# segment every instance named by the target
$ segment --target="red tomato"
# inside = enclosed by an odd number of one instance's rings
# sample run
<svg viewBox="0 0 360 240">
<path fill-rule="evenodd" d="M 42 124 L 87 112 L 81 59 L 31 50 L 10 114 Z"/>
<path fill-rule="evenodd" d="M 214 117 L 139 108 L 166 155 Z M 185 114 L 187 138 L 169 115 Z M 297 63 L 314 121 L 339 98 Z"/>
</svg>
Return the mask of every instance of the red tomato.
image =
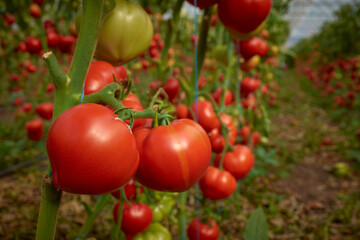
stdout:
<svg viewBox="0 0 360 240">
<path fill-rule="evenodd" d="M 40 141 L 44 134 L 43 125 L 43 123 L 41 119 L 35 119 L 27 122 L 26 123 L 26 128 L 28 136 L 29 139 L 35 141 Z"/>
<path fill-rule="evenodd" d="M 135 183 L 135 180 L 132 178 L 124 187 L 125 194 L 127 199 L 129 200 L 136 199 L 137 197 L 137 187 Z M 111 193 L 115 198 L 120 199 L 121 193 L 120 189 Z M 143 188 L 141 185 L 139 188 L 139 192 L 140 194 L 143 192 Z"/>
<path fill-rule="evenodd" d="M 187 231 L 187 235 L 189 238 L 189 240 L 215 240 L 218 238 L 219 234 L 219 228 L 216 222 L 210 218 L 206 219 L 206 223 L 202 223 L 202 219 L 197 218 L 192 220 L 188 226 Z"/>
<path fill-rule="evenodd" d="M 24 102 L 23 107 L 24 112 L 28 112 L 26 113 L 31 112 L 33 106 L 32 103 L 25 103 Z"/>
<path fill-rule="evenodd" d="M 127 79 L 128 76 L 126 68 L 122 65 L 117 66 L 115 67 L 115 71 L 117 72 L 119 79 L 118 79 L 119 81 L 123 81 Z"/>
<path fill-rule="evenodd" d="M 223 165 L 224 169 L 231 173 L 237 180 L 245 178 L 252 168 L 254 164 L 254 156 L 250 148 L 244 145 L 235 145 L 233 151 L 225 153 L 224 156 L 223 161 Z M 220 165 L 221 155 L 222 154 L 218 154 L 215 159 L 214 161 L 214 165 L 218 167 Z"/>
<path fill-rule="evenodd" d="M 16 20 L 14 16 L 10 14 L 3 14 L 3 17 L 6 23 L 6 25 L 11 26 L 14 22 L 15 24 Z"/>
<path fill-rule="evenodd" d="M 211 159 L 211 147 L 209 139 L 206 133 L 198 123 L 188 119 L 174 120 L 169 126 L 160 126 L 153 129 L 140 128 L 134 131 L 140 155 L 140 163 L 136 178 L 140 183 L 149 188 L 161 191 L 178 192 L 186 191 L 197 182 L 207 169 Z"/>
<path fill-rule="evenodd" d="M 53 83 L 49 83 L 46 87 L 46 91 L 49 92 L 51 92 L 55 90 L 55 87 Z"/>
<path fill-rule="evenodd" d="M 145 231 L 150 225 L 153 219 L 153 213 L 151 208 L 147 205 L 142 203 L 138 203 L 130 202 L 131 208 L 125 201 L 122 214 L 121 229 L 127 235 L 134 235 Z M 119 211 L 120 203 L 117 203 L 114 208 L 113 213 L 114 219 L 117 224 Z"/>
<path fill-rule="evenodd" d="M 90 65 L 85 81 L 84 90 L 84 94 L 87 95 L 91 94 L 100 90 L 107 85 L 113 83 L 114 81 L 114 75 L 117 80 L 119 78 L 118 74 L 114 67 L 111 64 L 104 61 L 93 61 Z"/>
<path fill-rule="evenodd" d="M 219 0 L 197 0 L 196 3 L 197 7 L 200 7 L 198 8 L 202 9 L 208 8 L 216 4 Z M 195 0 L 187 0 L 190 4 L 194 5 Z"/>
<path fill-rule="evenodd" d="M 250 93 L 254 92 L 260 87 L 261 83 L 261 81 L 260 80 L 248 77 L 246 77 L 242 80 L 241 85 L 241 96 L 247 98 Z"/>
<path fill-rule="evenodd" d="M 254 110 L 256 109 L 257 101 L 255 95 L 251 93 L 248 97 L 242 100 L 242 105 L 245 109 L 249 109 Z"/>
<path fill-rule="evenodd" d="M 240 51 L 241 55 L 245 60 L 249 60 L 251 58 L 256 55 L 258 55 L 262 57 L 265 57 L 268 51 L 269 47 L 266 41 L 262 39 L 257 37 L 254 37 L 250 39 L 245 41 L 240 41 Z"/>
<path fill-rule="evenodd" d="M 229 196 L 235 191 L 236 187 L 236 180 L 228 171 L 224 170 L 222 171 L 217 168 L 210 166 L 209 166 L 204 176 L 200 179 L 199 184 L 199 186 L 205 197 L 206 197 L 212 200 L 217 200 L 221 199 L 226 198 Z"/>
<path fill-rule="evenodd" d="M 272 4 L 272 0 L 219 0 L 218 7 L 218 13 L 220 21 L 228 28 L 240 33 L 250 33 L 256 29 L 264 22 L 268 15 L 270 11 Z"/>
<path fill-rule="evenodd" d="M 253 132 L 251 136 L 253 145 L 256 146 L 259 144 L 261 139 L 260 138 L 261 136 L 259 132 L 255 131 L 256 132 Z"/>
<path fill-rule="evenodd" d="M 58 34 L 57 33 L 52 31 L 53 32 L 48 32 L 46 35 L 47 43 L 49 48 L 56 48 L 59 44 L 60 39 Z"/>
<path fill-rule="evenodd" d="M 45 102 L 38 105 L 35 110 L 38 115 L 42 118 L 46 120 L 51 120 L 53 115 L 53 103 L 49 102 Z"/>
<path fill-rule="evenodd" d="M 17 50 L 21 51 L 22 52 L 27 52 L 27 47 L 25 42 L 20 42 L 17 48 Z"/>
<path fill-rule="evenodd" d="M 186 105 L 181 103 L 180 103 L 176 105 L 176 113 L 177 119 L 187 118 L 189 115 L 189 111 Z"/>
<path fill-rule="evenodd" d="M 220 127 L 214 129 L 209 133 L 209 137 L 211 142 L 213 152 L 218 153 L 222 151 L 225 146 L 225 140 L 221 133 Z M 235 144 L 237 134 L 237 130 L 233 122 L 233 121 L 232 117 L 224 113 L 223 112 L 220 116 L 222 121 L 226 126 L 228 129 L 228 140 L 231 145 Z"/>
<path fill-rule="evenodd" d="M 225 93 L 225 105 L 227 106 L 232 104 L 234 100 L 234 97 L 231 91 L 227 89 Z M 216 91 L 212 93 L 212 97 L 213 97 L 216 103 L 220 104 L 220 101 L 222 93 L 222 87 L 221 87 L 216 90 Z"/>
<path fill-rule="evenodd" d="M 164 84 L 163 88 L 164 90 L 167 94 L 170 102 L 173 102 L 175 98 L 176 98 L 178 94 L 180 89 L 180 85 L 177 79 L 173 77 L 172 77 L 167 80 L 168 81 Z"/>
<path fill-rule="evenodd" d="M 134 175 L 138 167 L 139 157 L 135 139 L 126 123 L 117 118 L 109 109 L 98 104 L 86 103 L 72 107 L 61 114 L 53 123 L 48 133 L 46 145 L 48 154 L 51 164 L 53 175 L 54 187 L 71 193 L 82 194 L 99 195 L 116 190 L 129 181 Z"/>
<path fill-rule="evenodd" d="M 40 39 L 33 37 L 30 36 L 25 39 L 25 43 L 27 51 L 31 54 L 35 54 L 39 52 L 42 48 L 42 45 Z"/>
<path fill-rule="evenodd" d="M 11 80 L 15 82 L 17 82 L 20 78 L 18 74 L 12 74 L 11 76 Z"/>
<path fill-rule="evenodd" d="M 14 105 L 17 106 L 21 105 L 23 103 L 23 99 L 20 97 L 16 97 L 14 101 Z"/>
<path fill-rule="evenodd" d="M 242 137 L 242 141 L 240 141 L 244 144 L 248 143 L 247 142 L 247 138 L 249 135 L 251 130 L 249 126 L 243 126 L 240 131 L 240 136 Z"/>
<path fill-rule="evenodd" d="M 140 101 L 136 95 L 132 93 L 128 93 L 130 94 L 124 99 L 121 102 L 124 106 L 130 108 L 135 111 L 141 111 L 145 109 L 142 106 Z M 146 124 L 146 118 L 141 118 L 139 119 L 135 119 L 133 125 L 133 129 L 147 125 Z M 130 120 L 126 120 L 125 123 L 130 124 Z"/>
<path fill-rule="evenodd" d="M 76 41 L 75 37 L 71 35 L 59 35 L 59 40 L 60 38 L 59 44 L 59 48 L 62 53 L 71 53 L 73 49 L 73 47 Z"/>
<path fill-rule="evenodd" d="M 197 115 L 198 119 L 197 119 L 199 124 L 204 128 L 206 132 L 210 132 L 212 129 L 221 127 L 220 126 L 220 122 L 216 116 L 216 114 L 210 101 L 204 100 L 197 100 L 199 101 L 195 102 L 191 105 L 191 109 L 196 116 L 196 112 L 198 113 Z"/>
<path fill-rule="evenodd" d="M 32 3 L 29 8 L 30 15 L 35 18 L 39 18 L 41 15 L 41 9 L 39 5 L 35 3 Z"/>
<path fill-rule="evenodd" d="M 54 29 L 54 21 L 50 19 L 48 19 L 44 21 L 43 26 L 44 24 L 44 29 L 46 30 L 50 29 Z"/>
</svg>

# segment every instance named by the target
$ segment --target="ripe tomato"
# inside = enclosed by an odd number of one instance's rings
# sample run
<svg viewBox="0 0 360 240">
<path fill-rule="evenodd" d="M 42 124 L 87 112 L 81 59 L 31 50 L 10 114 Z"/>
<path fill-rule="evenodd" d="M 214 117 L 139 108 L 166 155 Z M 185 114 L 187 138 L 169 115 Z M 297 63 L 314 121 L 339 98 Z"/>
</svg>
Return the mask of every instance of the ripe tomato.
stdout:
<svg viewBox="0 0 360 240">
<path fill-rule="evenodd" d="M 113 83 L 114 81 L 114 75 L 117 80 L 119 78 L 118 74 L 114 67 L 111 64 L 104 61 L 93 61 L 90 65 L 85 81 L 84 90 L 84 94 L 87 95 L 91 94 L 100 90 L 107 85 Z"/>
<path fill-rule="evenodd" d="M 232 104 L 234 100 L 234 97 L 231 91 L 227 89 L 225 93 L 225 105 L 227 106 Z M 211 94 L 215 101 L 215 102 L 219 104 L 221 99 L 222 92 L 222 90 L 223 92 L 222 87 L 221 87 L 216 90 L 216 91 Z"/>
<path fill-rule="evenodd" d="M 73 49 L 73 47 L 76 41 L 75 37 L 71 35 L 59 35 L 59 40 L 60 38 L 59 44 L 59 48 L 62 53 L 71 53 Z"/>
<path fill-rule="evenodd" d="M 178 192 L 186 191 L 197 182 L 207 169 L 211 159 L 211 147 L 209 139 L 206 133 L 200 125 L 193 121 L 188 119 L 174 120 L 169 126 L 160 126 L 153 129 L 140 128 L 134 131 L 140 155 L 140 162 L 138 170 L 136 174 L 136 178 L 140 183 L 149 188 L 161 191 Z"/>
<path fill-rule="evenodd" d="M 48 133 L 46 145 L 53 172 L 53 179 L 55 187 L 70 193 L 97 195 L 113 191 L 119 188 L 130 180 L 135 173 L 139 162 L 139 156 L 135 139 L 126 123 L 117 118 L 109 109 L 100 105 L 91 103 L 85 103 L 71 108 L 62 113 L 53 123 Z"/>
<path fill-rule="evenodd" d="M 130 202 L 130 207 L 125 201 L 122 214 L 121 229 L 127 235 L 134 235 L 145 231 L 150 225 L 153 219 L 153 215 L 152 210 L 148 205 L 142 203 L 138 203 Z M 114 208 L 113 213 L 114 219 L 117 224 L 119 211 L 120 203 L 117 203 Z"/>
<path fill-rule="evenodd" d="M 39 52 L 42 48 L 42 45 L 40 39 L 33 37 L 30 36 L 25 39 L 25 43 L 27 51 L 31 54 L 35 54 Z"/>
<path fill-rule="evenodd" d="M 124 187 L 125 194 L 127 199 L 129 200 L 136 199 L 137 195 L 137 187 L 135 183 L 135 180 L 132 178 Z M 120 199 L 121 193 L 120 189 L 111 193 L 115 198 Z M 139 193 L 141 194 L 143 191 L 143 187 L 141 186 L 139 186 Z"/>
<path fill-rule="evenodd" d="M 192 220 L 188 226 L 187 231 L 187 235 L 189 238 L 189 240 L 215 240 L 218 238 L 219 234 L 219 228 L 216 222 L 210 218 L 206 219 L 206 223 L 202 223 L 203 219 L 197 218 L 196 218 Z"/>
<path fill-rule="evenodd" d="M 247 98 L 250 93 L 254 92 L 260 87 L 261 83 L 261 81 L 260 80 L 248 77 L 246 77 L 242 80 L 241 85 L 241 96 Z"/>
<path fill-rule="evenodd" d="M 225 141 L 224 137 L 221 133 L 221 127 L 213 129 L 209 134 L 209 136 L 211 143 L 213 152 L 218 153 L 222 151 L 225 146 Z M 228 140 L 231 145 L 235 144 L 237 134 L 237 130 L 232 118 L 232 117 L 224 113 L 223 112 L 220 116 L 222 121 L 226 126 L 228 129 Z"/>
<path fill-rule="evenodd" d="M 27 103 L 29 102 L 23 104 L 23 108 L 24 112 L 28 113 L 29 111 L 30 113 L 33 107 L 32 103 Z"/>
<path fill-rule="evenodd" d="M 225 170 L 222 171 L 215 167 L 209 166 L 204 176 L 199 180 L 199 186 L 205 197 L 206 197 L 212 200 L 217 200 L 229 197 L 235 190 L 236 188 L 236 179 L 232 175 L 232 174 Z"/>
<path fill-rule="evenodd" d="M 189 111 L 186 105 L 181 103 L 180 103 L 176 105 L 176 115 L 177 119 L 186 118 L 189 116 Z"/>
<path fill-rule="evenodd" d="M 115 71 L 117 72 L 119 78 L 118 80 L 122 82 L 122 81 L 126 80 L 128 76 L 127 71 L 127 69 L 122 65 L 117 66 L 115 67 Z"/>
<path fill-rule="evenodd" d="M 219 0 L 197 0 L 196 3 L 197 3 L 197 7 L 200 7 L 198 8 L 202 9 L 208 8 L 216 4 Z M 187 0 L 190 4 L 194 5 L 195 0 Z"/>
<path fill-rule="evenodd" d="M 49 102 L 45 102 L 38 105 L 35 110 L 38 115 L 42 118 L 46 120 L 51 120 L 53 115 L 53 103 Z"/>
<path fill-rule="evenodd" d="M 128 93 L 130 94 L 124 99 L 121 102 L 124 106 L 130 108 L 135 111 L 140 111 L 144 110 L 143 106 L 142 106 L 140 101 L 136 95 L 132 93 Z M 133 125 L 133 129 L 135 129 L 146 125 L 147 118 L 139 118 L 137 119 L 135 119 Z M 130 120 L 126 120 L 125 123 L 130 124 Z"/>
<path fill-rule="evenodd" d="M 240 51 L 241 55 L 245 60 L 249 60 L 250 59 L 254 56 L 258 55 L 261 57 L 265 57 L 268 51 L 269 47 L 266 41 L 262 39 L 257 37 L 254 37 L 250 39 L 245 41 L 240 41 Z"/>
<path fill-rule="evenodd" d="M 175 98 L 176 98 L 178 94 L 180 89 L 180 85 L 177 79 L 173 77 L 170 77 L 166 82 L 163 87 L 164 91 L 167 93 L 170 102 L 173 102 Z"/>
<path fill-rule="evenodd" d="M 224 156 L 223 161 L 223 165 L 224 169 L 231 173 L 237 180 L 245 178 L 252 168 L 254 164 L 254 156 L 251 150 L 251 149 L 244 145 L 236 145 L 233 151 L 225 153 Z M 222 154 L 218 154 L 214 160 L 214 165 L 218 167 L 220 163 L 221 155 Z"/>
<path fill-rule="evenodd" d="M 248 126 L 243 126 L 240 131 L 240 135 L 242 138 L 242 139 L 241 143 L 246 144 L 247 142 L 247 138 L 249 135 L 251 131 L 250 127 Z"/>
<path fill-rule="evenodd" d="M 44 134 L 43 125 L 43 123 L 41 119 L 35 119 L 27 122 L 26 123 L 26 128 L 28 136 L 29 139 L 35 141 L 40 141 Z"/>
<path fill-rule="evenodd" d="M 255 95 L 252 93 L 250 93 L 248 97 L 242 100 L 242 106 L 246 109 L 248 109 L 255 110 L 257 106 L 257 101 Z"/>
<path fill-rule="evenodd" d="M 153 36 L 153 26 L 150 18 L 146 12 L 138 5 L 136 3 L 123 0 L 116 0 L 116 6 L 103 22 L 99 37 L 95 54 L 95 57 L 100 60 L 104 60 L 114 64 L 123 64 L 131 60 L 146 50 L 149 46 Z M 121 29 L 121 31 L 117 31 L 114 29 Z"/>
<path fill-rule="evenodd" d="M 212 129 L 221 127 L 220 126 L 220 122 L 218 118 L 217 119 L 216 114 L 210 101 L 204 100 L 198 100 L 197 103 L 195 101 L 191 106 L 191 110 L 195 113 L 193 114 L 199 113 L 197 114 L 198 119 L 197 119 L 199 124 L 203 127 L 206 132 L 210 132 Z"/>
<path fill-rule="evenodd" d="M 255 131 L 256 132 L 253 132 L 251 136 L 253 145 L 256 146 L 259 144 L 261 139 L 260 138 L 261 136 L 259 132 Z"/>
<path fill-rule="evenodd" d="M 52 31 L 46 34 L 47 43 L 49 48 L 56 48 L 59 44 L 60 39 L 58 34 L 56 32 Z"/>
<path fill-rule="evenodd" d="M 35 18 L 39 18 L 41 15 L 41 9 L 39 5 L 35 3 L 32 3 L 29 8 L 30 15 Z"/>
<path fill-rule="evenodd" d="M 219 0 L 218 7 L 218 13 L 220 21 L 228 28 L 234 31 L 241 33 L 249 33 L 253 31 L 259 27 L 263 23 L 267 17 L 270 11 L 272 4 L 272 0 Z"/>
</svg>

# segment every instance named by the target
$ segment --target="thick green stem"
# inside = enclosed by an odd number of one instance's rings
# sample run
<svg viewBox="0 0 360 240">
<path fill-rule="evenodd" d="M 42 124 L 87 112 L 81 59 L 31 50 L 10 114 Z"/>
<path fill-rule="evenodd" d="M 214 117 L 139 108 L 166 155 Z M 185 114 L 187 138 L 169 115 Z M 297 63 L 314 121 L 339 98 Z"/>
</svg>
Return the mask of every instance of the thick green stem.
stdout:
<svg viewBox="0 0 360 240">
<path fill-rule="evenodd" d="M 78 234 L 82 237 L 85 237 L 90 231 L 96 219 L 106 205 L 109 201 L 110 200 L 110 196 L 107 194 L 103 195 L 101 195 L 97 201 L 92 212 L 88 216 L 80 231 L 80 234 Z"/>
<path fill-rule="evenodd" d="M 186 211 L 187 197 L 188 193 L 187 191 L 185 192 L 180 193 L 180 205 L 178 219 L 179 230 L 179 234 L 181 238 L 181 239 L 185 239 L 185 234 L 186 222 L 185 224 L 186 216 Z"/>
<path fill-rule="evenodd" d="M 50 76 L 52 79 L 56 88 L 58 89 L 62 89 L 66 87 L 67 83 L 69 83 L 69 79 L 63 71 L 60 65 L 52 51 L 51 51 L 44 53 L 43 57 L 47 65 L 49 70 Z"/>
</svg>

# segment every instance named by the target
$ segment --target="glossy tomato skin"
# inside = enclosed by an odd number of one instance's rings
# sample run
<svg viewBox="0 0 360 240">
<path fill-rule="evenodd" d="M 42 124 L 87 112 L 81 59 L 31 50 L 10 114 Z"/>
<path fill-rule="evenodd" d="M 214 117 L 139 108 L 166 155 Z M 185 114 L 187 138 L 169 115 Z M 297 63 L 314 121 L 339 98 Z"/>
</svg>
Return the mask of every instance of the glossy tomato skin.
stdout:
<svg viewBox="0 0 360 240">
<path fill-rule="evenodd" d="M 173 77 L 170 77 L 166 82 L 163 87 L 164 91 L 167 93 L 170 102 L 173 102 L 174 100 L 178 95 L 180 89 L 180 85 L 177 79 Z"/>
<path fill-rule="evenodd" d="M 53 115 L 53 103 L 49 102 L 45 102 L 38 105 L 35 110 L 38 115 L 42 118 L 46 120 L 51 120 Z"/>
<path fill-rule="evenodd" d="M 59 44 L 60 39 L 58 34 L 56 32 L 52 31 L 46 34 L 46 36 L 48 47 L 52 48 L 56 48 Z"/>
<path fill-rule="evenodd" d="M 215 167 L 209 166 L 204 176 L 199 180 L 199 186 L 204 196 L 212 200 L 217 200 L 229 197 L 235 190 L 236 188 L 236 179 L 228 171 L 224 170 L 222 171 Z"/>
<path fill-rule="evenodd" d="M 211 159 L 211 145 L 208 136 L 201 126 L 195 122 L 189 119 L 174 120 L 169 126 L 160 126 L 153 129 L 140 128 L 134 131 L 140 155 L 140 161 L 139 168 L 136 175 L 136 179 L 145 186 L 152 189 L 161 191 L 178 192 L 186 191 L 197 182 L 207 169 Z"/>
<path fill-rule="evenodd" d="M 231 91 L 227 89 L 225 92 L 225 104 L 226 106 L 231 105 L 234 101 L 234 97 Z M 217 104 L 221 104 L 220 103 L 222 92 L 222 87 L 221 87 L 216 90 L 216 91 L 212 93 L 212 96 Z"/>
<path fill-rule="evenodd" d="M 123 0 L 116 0 L 116 6 L 109 15 L 105 19 L 100 32 L 95 55 L 98 60 L 104 60 L 114 64 L 123 64 L 131 60 L 146 50 L 149 46 L 153 36 L 153 26 L 150 18 L 146 12 L 137 4 Z M 121 29 L 121 31 L 117 31 L 116 29 Z"/>
<path fill-rule="evenodd" d="M 122 65 L 117 66 L 115 67 L 115 71 L 117 72 L 119 78 L 118 80 L 122 82 L 126 80 L 128 76 L 127 69 Z"/>
<path fill-rule="evenodd" d="M 87 95 L 91 94 L 100 90 L 107 85 L 113 83 L 114 79 L 113 74 L 117 80 L 119 77 L 117 72 L 113 66 L 111 64 L 104 61 L 93 61 L 90 65 L 85 81 L 84 94 Z"/>
<path fill-rule="evenodd" d="M 202 219 L 196 218 L 192 220 L 188 226 L 187 231 L 187 235 L 189 238 L 189 240 L 215 240 L 218 238 L 219 234 L 219 228 L 216 222 L 208 217 L 207 222 L 206 224 L 201 222 Z M 198 236 L 199 233 L 199 238 Z"/>
<path fill-rule="evenodd" d="M 241 97 L 248 97 L 250 93 L 254 92 L 260 87 L 261 83 L 261 81 L 260 80 L 248 77 L 246 77 L 242 80 L 241 85 Z"/>
<path fill-rule="evenodd" d="M 245 60 L 249 60 L 250 59 L 254 56 L 258 55 L 261 57 L 265 57 L 269 49 L 269 47 L 266 41 L 258 37 L 254 37 L 250 39 L 245 41 L 241 41 L 240 44 L 240 51 L 241 55 Z"/>
<path fill-rule="evenodd" d="M 189 116 L 189 111 L 186 105 L 181 103 L 180 103 L 176 105 L 176 115 L 177 119 L 186 118 Z"/>
<path fill-rule="evenodd" d="M 208 8 L 212 6 L 218 2 L 218 0 L 197 0 L 196 5 L 197 3 L 197 8 L 198 6 L 201 10 L 202 9 Z M 190 4 L 194 5 L 195 0 L 187 0 Z"/>
<path fill-rule="evenodd" d="M 254 164 L 254 156 L 250 148 L 244 145 L 235 145 L 233 151 L 225 153 L 223 160 L 223 165 L 224 169 L 231 173 L 237 180 L 245 178 L 246 176 L 251 170 Z M 214 164 L 215 166 L 219 166 L 221 157 L 221 154 L 218 154 L 214 160 Z"/>
<path fill-rule="evenodd" d="M 62 113 L 53 123 L 48 133 L 46 144 L 49 157 L 53 173 L 53 181 L 56 188 L 72 193 L 79 194 L 99 195 L 116 190 L 129 181 L 135 173 L 139 162 L 139 157 L 135 139 L 130 130 L 127 124 L 119 119 L 107 108 L 97 104 L 85 103 L 71 108 Z"/>
<path fill-rule="evenodd" d="M 25 39 L 26 50 L 31 54 L 35 54 L 39 52 L 42 48 L 42 45 L 40 39 L 33 37 L 30 36 Z"/>
<path fill-rule="evenodd" d="M 267 17 L 270 11 L 272 4 L 272 0 L 219 0 L 218 7 L 218 13 L 220 21 L 228 28 L 234 31 L 245 34 L 253 31 L 257 29 L 264 21 Z"/>
<path fill-rule="evenodd" d="M 62 53 L 71 53 L 73 49 L 74 45 L 76 41 L 75 37 L 71 35 L 59 35 L 59 48 Z"/>
<path fill-rule="evenodd" d="M 210 101 L 204 100 L 197 100 L 199 101 L 195 102 L 191 105 L 191 109 L 195 115 L 197 111 L 198 113 L 198 123 L 203 127 L 206 132 L 210 132 L 212 129 L 221 127 L 220 126 L 220 122 L 218 118 L 217 119 L 216 114 Z"/>
<path fill-rule="evenodd" d="M 44 134 L 43 125 L 43 123 L 41 119 L 35 119 L 27 122 L 26 123 L 26 128 L 28 136 L 29 139 L 35 141 L 40 141 Z"/>
<path fill-rule="evenodd" d="M 134 235 L 138 233 L 144 232 L 150 225 L 153 219 L 153 213 L 151 208 L 147 205 L 142 203 L 138 203 L 130 202 L 130 207 L 125 201 L 122 214 L 121 229 L 127 235 Z M 113 213 L 114 219 L 117 224 L 118 214 L 120 203 L 117 203 L 114 208 Z"/>
</svg>

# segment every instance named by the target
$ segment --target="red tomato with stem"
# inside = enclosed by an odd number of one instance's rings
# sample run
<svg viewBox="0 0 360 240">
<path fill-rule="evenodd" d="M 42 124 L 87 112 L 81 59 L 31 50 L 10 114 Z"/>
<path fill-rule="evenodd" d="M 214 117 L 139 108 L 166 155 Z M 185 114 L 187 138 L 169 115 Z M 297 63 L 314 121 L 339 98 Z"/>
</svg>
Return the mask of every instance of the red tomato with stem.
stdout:
<svg viewBox="0 0 360 240">
<path fill-rule="evenodd" d="M 145 231 L 150 225 L 153 219 L 153 213 L 151 208 L 147 205 L 142 203 L 138 203 L 130 202 L 130 207 L 125 201 L 122 214 L 121 229 L 126 235 L 134 235 Z M 117 224 L 120 204 L 121 203 L 117 203 L 114 208 L 113 213 L 114 219 Z"/>
<path fill-rule="evenodd" d="M 188 226 L 187 231 L 187 235 L 189 239 L 190 240 L 215 240 L 218 238 L 219 234 L 219 228 L 216 222 L 210 218 L 207 218 L 205 222 L 204 219 L 200 218 L 196 218 L 192 220 Z"/>
<path fill-rule="evenodd" d="M 180 103 L 176 105 L 176 115 L 177 119 L 187 118 L 189 115 L 189 111 L 186 105 L 181 103 Z"/>
<path fill-rule="evenodd" d="M 131 110 L 137 111 L 141 111 L 144 110 L 143 106 L 142 106 L 140 101 L 136 95 L 132 93 L 129 93 L 127 97 L 120 102 L 126 107 L 131 108 Z M 146 124 L 146 118 L 137 118 L 139 119 L 135 119 L 133 125 L 133 129 L 147 125 Z M 125 123 L 130 124 L 130 120 L 125 120 Z"/>
<path fill-rule="evenodd" d="M 230 196 L 235 190 L 237 185 L 236 180 L 232 175 L 232 174 L 225 170 L 222 171 L 215 167 L 209 166 L 204 176 L 199 180 L 199 186 L 205 197 L 206 197 L 212 200 L 217 200 L 226 198 Z"/>
<path fill-rule="evenodd" d="M 138 167 L 139 157 L 135 139 L 127 124 L 119 119 L 107 108 L 98 104 L 86 103 L 72 107 L 61 114 L 53 123 L 48 133 L 46 144 L 49 157 L 52 169 L 54 186 L 59 189 L 76 194 L 81 194 L 98 195 L 114 191 L 129 181 L 134 175 Z"/>
<path fill-rule="evenodd" d="M 211 160 L 211 145 L 208 136 L 202 127 L 194 121 L 187 119 L 174 120 L 169 126 L 160 126 L 152 129 L 140 128 L 134 131 L 140 155 L 140 164 L 136 176 L 136 178 L 140 183 L 149 188 L 160 191 L 179 192 L 185 191 L 195 184 L 205 172 Z"/>
<path fill-rule="evenodd" d="M 46 120 L 51 120 L 53 115 L 53 103 L 49 102 L 45 102 L 38 105 L 35 110 L 38 115 L 42 118 Z"/>
<path fill-rule="evenodd" d="M 132 178 L 124 187 L 125 194 L 127 199 L 129 200 L 136 199 L 137 197 L 137 191 L 139 191 L 140 195 L 143 191 L 143 187 L 141 186 L 137 187 L 135 183 L 135 180 Z M 115 198 L 120 199 L 121 194 L 121 190 L 118 190 L 111 193 Z"/>
<path fill-rule="evenodd" d="M 248 77 L 246 77 L 242 80 L 241 85 L 241 96 L 247 98 L 250 93 L 254 92 L 260 87 L 261 83 L 261 81 L 260 80 Z"/>
<path fill-rule="evenodd" d="M 85 81 L 84 90 L 84 94 L 87 95 L 94 93 L 100 90 L 107 85 L 113 83 L 114 81 L 114 76 L 117 80 L 119 78 L 118 74 L 114 67 L 111 64 L 104 61 L 93 61 L 90 65 Z"/>
<path fill-rule="evenodd" d="M 234 99 L 234 97 L 231 91 L 227 89 L 225 93 L 225 98 L 224 96 L 225 102 L 225 106 L 231 105 L 233 103 Z M 216 91 L 212 93 L 212 97 L 213 97 L 216 103 L 220 104 L 221 97 L 222 93 L 222 87 L 221 87 L 216 90 Z"/>
<path fill-rule="evenodd" d="M 258 37 L 254 37 L 250 39 L 245 41 L 240 41 L 240 51 L 241 55 L 245 60 L 249 60 L 251 58 L 256 55 L 258 55 L 262 57 L 265 57 L 269 49 L 269 47 L 266 41 Z"/>
<path fill-rule="evenodd" d="M 115 71 L 117 72 L 119 79 L 117 80 L 122 81 L 123 81 L 127 79 L 128 75 L 127 70 L 123 65 L 120 65 L 115 67 Z"/>
</svg>

